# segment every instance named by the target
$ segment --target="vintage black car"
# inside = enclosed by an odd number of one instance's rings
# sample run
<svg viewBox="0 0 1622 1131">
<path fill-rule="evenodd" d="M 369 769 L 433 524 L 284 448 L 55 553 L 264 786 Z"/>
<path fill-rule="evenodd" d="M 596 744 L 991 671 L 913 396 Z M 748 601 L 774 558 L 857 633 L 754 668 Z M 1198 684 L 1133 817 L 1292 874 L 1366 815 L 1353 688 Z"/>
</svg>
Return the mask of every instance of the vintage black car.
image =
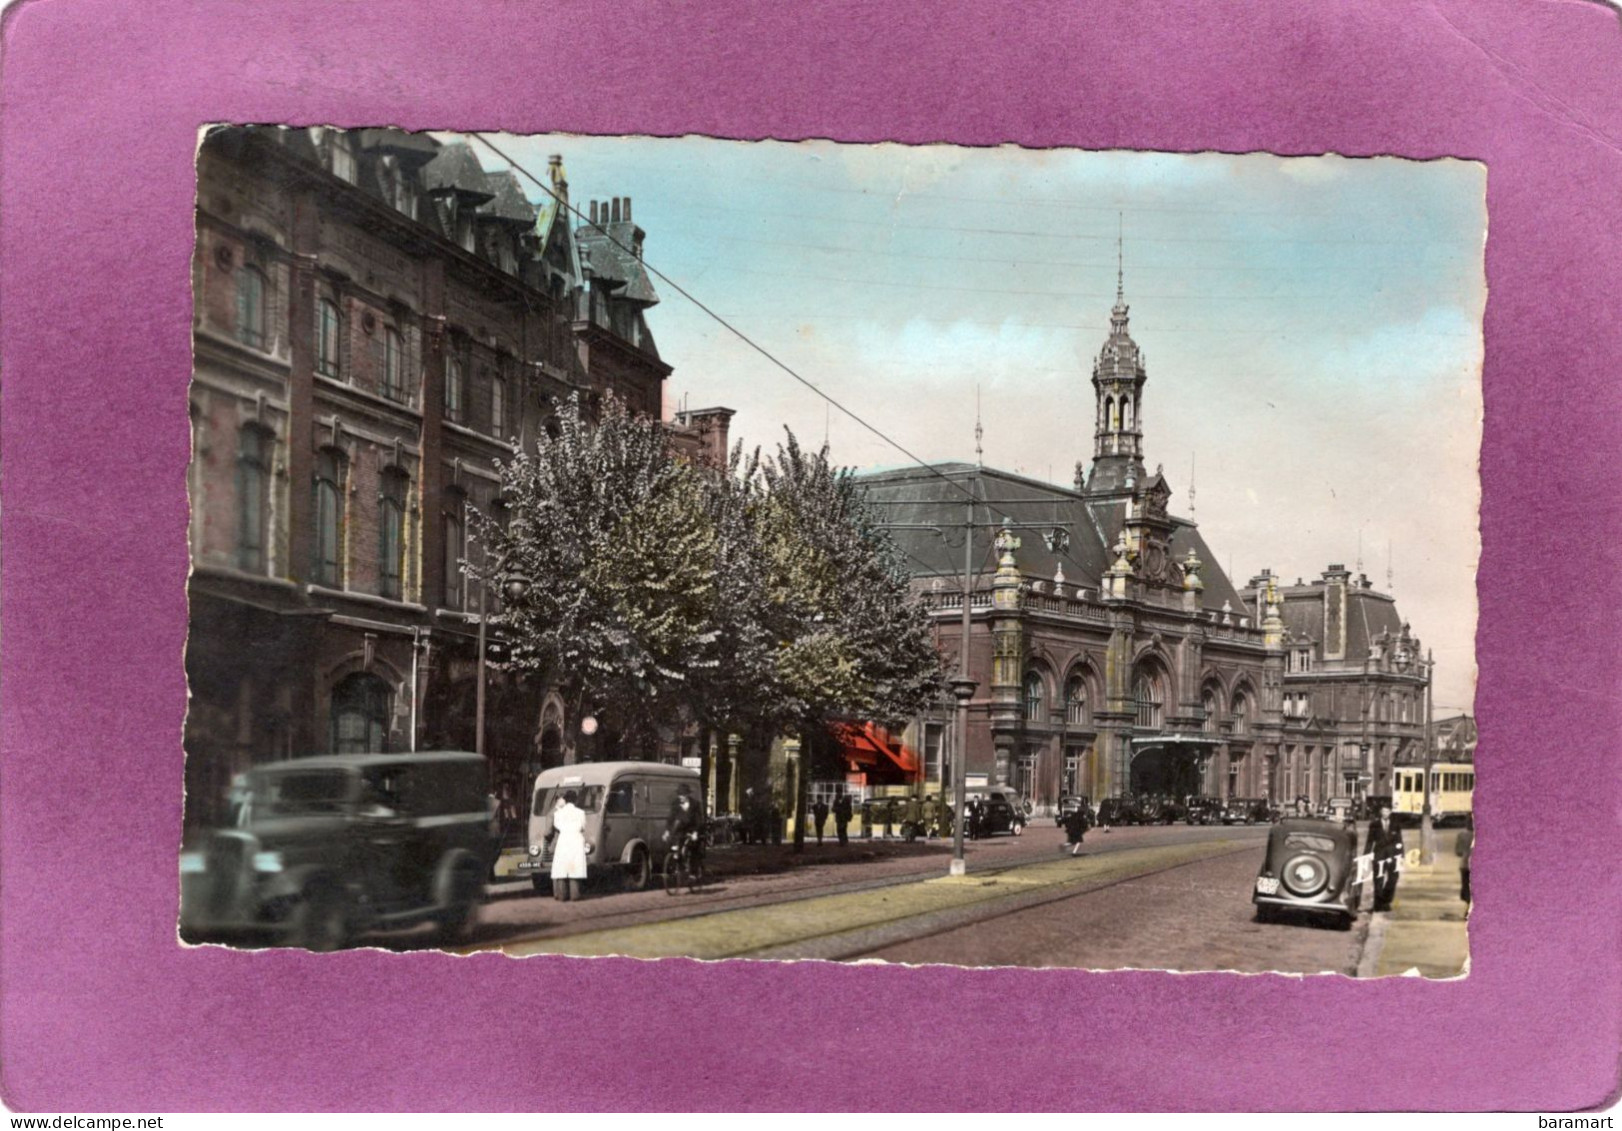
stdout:
<svg viewBox="0 0 1622 1131">
<path fill-rule="evenodd" d="M 1286 818 L 1270 830 L 1266 856 L 1253 887 L 1256 920 L 1262 923 L 1287 910 L 1334 918 L 1341 927 L 1348 928 L 1355 922 L 1360 893 L 1356 877 L 1356 831 L 1340 823 L 1312 818 Z"/>
<path fill-rule="evenodd" d="M 181 853 L 181 934 L 188 941 L 238 938 L 322 950 L 340 949 L 367 932 L 434 923 L 446 941 L 460 936 L 474 917 L 484 893 L 484 878 L 499 844 L 492 830 L 487 760 L 470 752 L 320 756 L 264 765 L 250 772 L 234 791 L 234 826 L 209 831 Z"/>
<path fill-rule="evenodd" d="M 987 791 L 972 790 L 966 798 L 970 802 L 978 801 L 981 807 L 980 836 L 989 836 L 1001 833 L 1018 836 L 1023 834 L 1027 820 L 1022 801 L 1013 793 L 995 789 Z"/>
<path fill-rule="evenodd" d="M 1220 823 L 1224 809 L 1222 802 L 1217 797 L 1205 796 L 1195 796 L 1188 799 L 1185 806 L 1185 820 L 1190 825 L 1206 825 Z"/>
<path fill-rule="evenodd" d="M 1273 813 L 1267 801 L 1261 799 L 1231 798 L 1223 809 L 1222 820 L 1223 824 L 1244 824 L 1269 823 L 1273 818 Z"/>
<path fill-rule="evenodd" d="M 1104 798 L 1099 805 L 1097 823 L 1102 826 L 1133 825 L 1145 823 L 1146 811 L 1139 799 L 1131 796 Z"/>
</svg>

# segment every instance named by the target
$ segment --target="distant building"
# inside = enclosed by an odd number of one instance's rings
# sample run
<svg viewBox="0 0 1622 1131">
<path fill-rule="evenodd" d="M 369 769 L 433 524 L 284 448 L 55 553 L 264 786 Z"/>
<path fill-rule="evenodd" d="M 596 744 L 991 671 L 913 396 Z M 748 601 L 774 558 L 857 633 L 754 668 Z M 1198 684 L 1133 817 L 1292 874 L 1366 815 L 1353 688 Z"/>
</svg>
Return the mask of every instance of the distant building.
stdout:
<svg viewBox="0 0 1622 1131">
<path fill-rule="evenodd" d="M 1243 592 L 1226 577 L 1197 523 L 1168 509 L 1172 491 L 1160 469 L 1148 472 L 1144 460 L 1145 360 L 1128 329 L 1128 307 L 1119 288 L 1107 338 L 1092 366 L 1095 430 L 1092 467 L 1067 488 L 964 462 L 869 474 L 859 479 L 902 551 L 935 620 L 938 643 L 953 673 L 959 666 L 965 564 L 970 571 L 969 673 L 977 685 L 970 707 L 967 758 L 955 758 L 953 708 L 945 701 L 909 725 L 903 740 L 923 756 L 917 787 L 929 793 L 951 788 L 955 763 L 974 781 L 1011 788 L 1041 807 L 1067 792 L 1102 797 L 1138 793 L 1311 799 L 1389 791 L 1391 763 L 1422 731 L 1418 713 L 1425 679 L 1417 646 L 1389 600 L 1334 566 L 1317 585 L 1277 588 L 1266 573 Z M 966 555 L 962 533 L 971 501 L 975 527 Z"/>
<path fill-rule="evenodd" d="M 656 349 L 645 315 L 659 299 L 640 260 L 644 233 L 632 222 L 629 198 L 591 202 L 589 224 L 572 224 L 562 158 L 551 158 L 544 204 L 531 204 L 514 172 L 484 173 L 470 146 L 389 129 L 254 128 L 211 130 L 198 156 L 197 235 L 193 267 L 195 369 L 190 401 L 193 434 L 190 611 L 187 668 L 192 697 L 186 725 L 188 821 L 215 819 L 231 775 L 261 760 L 313 753 L 474 747 L 477 619 L 499 601 L 463 576 L 471 508 L 500 515 L 496 462 L 541 433 L 565 398 L 578 395 L 592 415 L 611 393 L 648 416 L 660 417 L 667 365 Z M 495 664 L 489 665 L 484 736 L 499 791 L 520 798 L 535 771 L 573 756 L 561 701 Z M 674 444 L 692 458 L 714 460 L 726 453 L 729 409 L 689 412 L 669 426 Z"/>
<path fill-rule="evenodd" d="M 1477 744 L 1477 731 L 1474 717 L 1462 713 L 1434 720 L 1432 724 L 1432 740 L 1435 761 L 1462 763 L 1473 763 Z"/>
<path fill-rule="evenodd" d="M 1270 585 L 1281 596 L 1284 625 L 1283 730 L 1278 769 L 1279 797 L 1306 797 L 1317 803 L 1330 796 L 1391 795 L 1393 765 L 1422 758 L 1425 700 L 1428 672 L 1419 641 L 1399 615 L 1392 597 L 1373 589 L 1365 575 L 1354 576 L 1341 565 L 1330 565 L 1317 580 L 1282 586 L 1267 570 L 1250 580 L 1244 593 L 1249 607 L 1256 608 Z"/>
</svg>

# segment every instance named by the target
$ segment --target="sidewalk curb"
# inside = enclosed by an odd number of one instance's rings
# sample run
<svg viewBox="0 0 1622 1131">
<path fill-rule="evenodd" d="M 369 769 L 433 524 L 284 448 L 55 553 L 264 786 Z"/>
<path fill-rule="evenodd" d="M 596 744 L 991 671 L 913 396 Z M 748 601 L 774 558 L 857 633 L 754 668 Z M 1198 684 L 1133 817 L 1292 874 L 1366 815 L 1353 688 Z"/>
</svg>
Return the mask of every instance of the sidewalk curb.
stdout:
<svg viewBox="0 0 1622 1131">
<path fill-rule="evenodd" d="M 1360 958 L 1356 968 L 1355 976 L 1360 979 L 1374 978 L 1384 946 L 1387 928 L 1390 921 L 1389 915 L 1384 912 L 1372 913 Z"/>
</svg>

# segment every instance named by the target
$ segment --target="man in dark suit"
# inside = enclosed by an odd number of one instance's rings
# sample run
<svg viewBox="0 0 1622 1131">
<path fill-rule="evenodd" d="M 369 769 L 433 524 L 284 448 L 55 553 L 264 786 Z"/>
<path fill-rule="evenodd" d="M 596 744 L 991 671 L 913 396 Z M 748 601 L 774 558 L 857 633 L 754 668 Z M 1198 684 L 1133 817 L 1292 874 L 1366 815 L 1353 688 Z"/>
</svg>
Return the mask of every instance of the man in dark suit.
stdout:
<svg viewBox="0 0 1622 1131">
<path fill-rule="evenodd" d="M 1392 824 L 1392 810 L 1389 804 L 1383 804 L 1374 820 L 1370 823 L 1364 847 L 1365 854 L 1372 854 L 1374 878 L 1373 883 L 1374 898 L 1373 911 L 1378 912 L 1390 910 L 1397 884 L 1399 861 L 1405 851 L 1401 834 Z"/>
<path fill-rule="evenodd" d="M 836 798 L 833 809 L 833 813 L 839 844 L 844 845 L 848 843 L 848 828 L 853 812 L 849 793 L 841 791 Z"/>
</svg>

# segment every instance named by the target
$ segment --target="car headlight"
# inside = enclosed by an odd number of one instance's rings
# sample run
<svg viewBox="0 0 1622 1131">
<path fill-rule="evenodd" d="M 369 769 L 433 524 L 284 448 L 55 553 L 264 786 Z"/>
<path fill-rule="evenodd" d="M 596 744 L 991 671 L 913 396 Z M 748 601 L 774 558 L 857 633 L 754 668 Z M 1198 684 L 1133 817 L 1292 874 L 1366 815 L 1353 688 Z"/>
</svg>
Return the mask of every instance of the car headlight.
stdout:
<svg viewBox="0 0 1622 1131">
<path fill-rule="evenodd" d="M 528 854 L 531 856 L 539 856 L 541 853 L 541 846 L 538 844 L 532 843 L 528 845 Z"/>
<path fill-rule="evenodd" d="M 282 854 L 276 851 L 262 851 L 254 854 L 253 859 L 253 864 L 255 872 L 273 873 L 282 871 L 284 866 Z"/>
</svg>

